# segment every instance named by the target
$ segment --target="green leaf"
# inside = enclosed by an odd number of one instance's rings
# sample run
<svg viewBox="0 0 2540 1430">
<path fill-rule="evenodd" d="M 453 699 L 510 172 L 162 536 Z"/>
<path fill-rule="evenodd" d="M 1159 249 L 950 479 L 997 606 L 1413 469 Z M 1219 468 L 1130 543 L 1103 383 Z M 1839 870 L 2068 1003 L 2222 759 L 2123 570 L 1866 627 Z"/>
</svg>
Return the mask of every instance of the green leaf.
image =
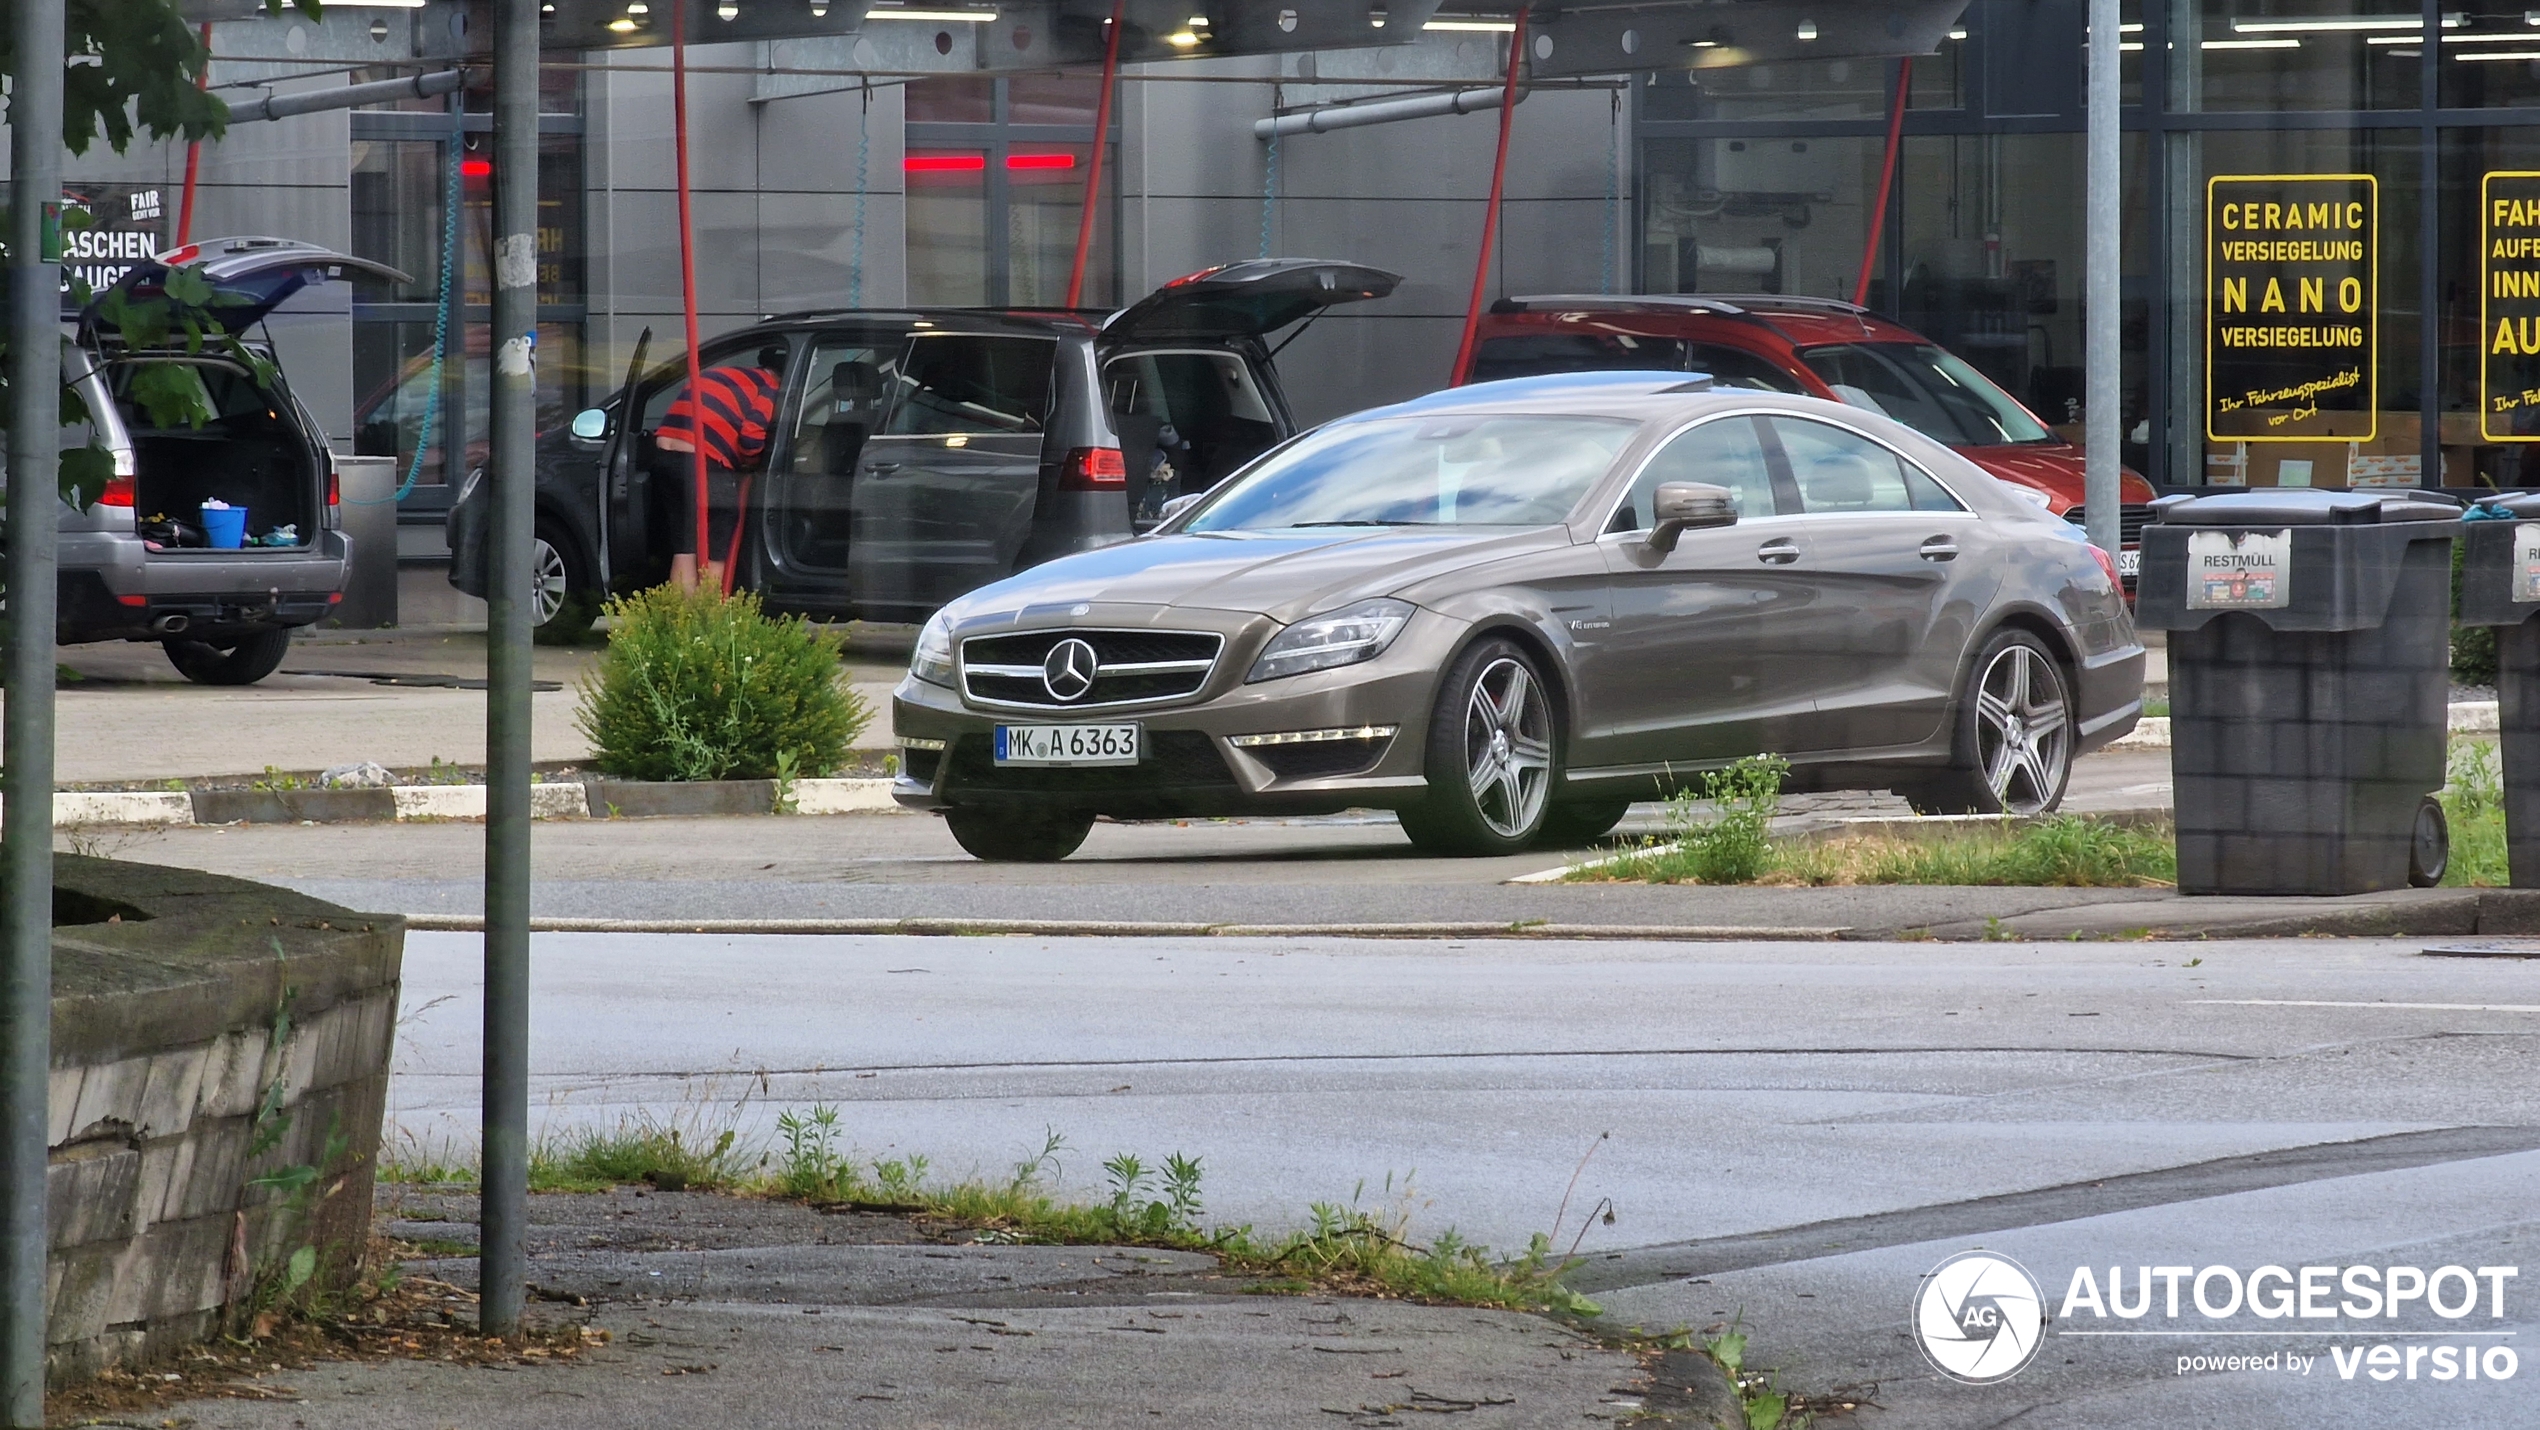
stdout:
<svg viewBox="0 0 2540 1430">
<path fill-rule="evenodd" d="M 66 448 L 60 453 L 59 484 L 62 496 L 82 510 L 93 506 L 114 474 L 112 455 L 94 445 L 80 448 Z"/>
<path fill-rule="evenodd" d="M 1777 1391 L 1757 1393 L 1747 1401 L 1745 1409 L 1749 1430 L 1774 1430 L 1781 1425 L 1787 1410 L 1787 1394 Z"/>
<path fill-rule="evenodd" d="M 311 1279 L 316 1269 L 317 1255 L 315 1246 L 302 1246 L 291 1255 L 287 1266 L 285 1280 L 285 1293 L 295 1292 Z"/>
</svg>

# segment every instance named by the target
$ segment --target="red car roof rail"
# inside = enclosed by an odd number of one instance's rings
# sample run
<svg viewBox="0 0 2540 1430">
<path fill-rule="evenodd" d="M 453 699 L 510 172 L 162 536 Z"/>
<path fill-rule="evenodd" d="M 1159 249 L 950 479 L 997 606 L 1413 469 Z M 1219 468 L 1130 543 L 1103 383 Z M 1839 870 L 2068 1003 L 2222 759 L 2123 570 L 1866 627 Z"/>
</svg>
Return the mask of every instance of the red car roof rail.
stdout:
<svg viewBox="0 0 2540 1430">
<path fill-rule="evenodd" d="M 1841 316 L 1875 316 L 1866 308 L 1843 300 L 1802 295 L 1735 294 L 1561 295 L 1523 295 L 1501 300 L 1492 307 L 1497 312 L 1570 309 L 1583 310 L 1634 311 L 1690 310 L 1736 317 L 1759 311 L 1813 312 Z"/>
</svg>

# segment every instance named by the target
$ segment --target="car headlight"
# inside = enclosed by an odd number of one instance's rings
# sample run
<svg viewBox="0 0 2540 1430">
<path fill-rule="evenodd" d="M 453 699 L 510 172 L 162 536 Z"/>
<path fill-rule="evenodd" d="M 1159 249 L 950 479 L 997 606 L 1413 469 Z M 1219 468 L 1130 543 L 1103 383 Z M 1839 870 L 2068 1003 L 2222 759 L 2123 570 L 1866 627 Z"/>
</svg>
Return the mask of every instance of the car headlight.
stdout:
<svg viewBox="0 0 2540 1430">
<path fill-rule="evenodd" d="M 955 679 L 955 660 L 950 633 L 950 623 L 943 613 L 939 612 L 929 619 L 921 631 L 911 658 L 909 673 L 918 680 L 947 687 L 953 686 Z"/>
<path fill-rule="evenodd" d="M 1409 602 L 1382 597 L 1292 625 L 1269 642 L 1247 676 L 1247 684 L 1360 662 L 1378 656 L 1402 630 L 1416 608 Z"/>
</svg>

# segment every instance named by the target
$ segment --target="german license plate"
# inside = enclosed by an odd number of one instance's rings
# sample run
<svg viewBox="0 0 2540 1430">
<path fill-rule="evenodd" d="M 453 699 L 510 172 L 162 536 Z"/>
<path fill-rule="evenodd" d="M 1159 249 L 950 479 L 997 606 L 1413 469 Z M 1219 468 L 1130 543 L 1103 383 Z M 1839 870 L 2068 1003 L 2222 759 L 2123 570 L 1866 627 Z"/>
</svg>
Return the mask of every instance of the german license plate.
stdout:
<svg viewBox="0 0 2540 1430">
<path fill-rule="evenodd" d="M 1140 726 L 1133 724 L 1108 725 L 998 725 L 994 732 L 994 762 L 999 765 L 1066 766 L 1117 766 L 1138 764 L 1141 755 Z"/>
<path fill-rule="evenodd" d="M 2117 568 L 2121 577 L 2138 577 L 2140 568 L 2140 550 L 2124 550 L 2117 554 Z"/>
</svg>

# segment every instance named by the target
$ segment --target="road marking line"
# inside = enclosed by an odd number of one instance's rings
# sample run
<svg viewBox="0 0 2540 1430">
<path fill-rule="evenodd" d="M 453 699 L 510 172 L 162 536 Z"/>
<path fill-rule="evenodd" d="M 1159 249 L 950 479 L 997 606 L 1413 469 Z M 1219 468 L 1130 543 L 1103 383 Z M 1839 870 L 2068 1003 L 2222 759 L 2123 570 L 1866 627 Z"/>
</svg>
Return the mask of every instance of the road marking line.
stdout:
<svg viewBox="0 0 2540 1430">
<path fill-rule="evenodd" d="M 2327 1008 L 2377 1008 L 2440 1011 L 2463 1011 L 2540 1013 L 2540 1005 L 2515 1005 L 2310 1000 L 2225 999 L 2184 1000 L 2192 1004 L 2243 1006 L 2314 1007 Z"/>
</svg>

